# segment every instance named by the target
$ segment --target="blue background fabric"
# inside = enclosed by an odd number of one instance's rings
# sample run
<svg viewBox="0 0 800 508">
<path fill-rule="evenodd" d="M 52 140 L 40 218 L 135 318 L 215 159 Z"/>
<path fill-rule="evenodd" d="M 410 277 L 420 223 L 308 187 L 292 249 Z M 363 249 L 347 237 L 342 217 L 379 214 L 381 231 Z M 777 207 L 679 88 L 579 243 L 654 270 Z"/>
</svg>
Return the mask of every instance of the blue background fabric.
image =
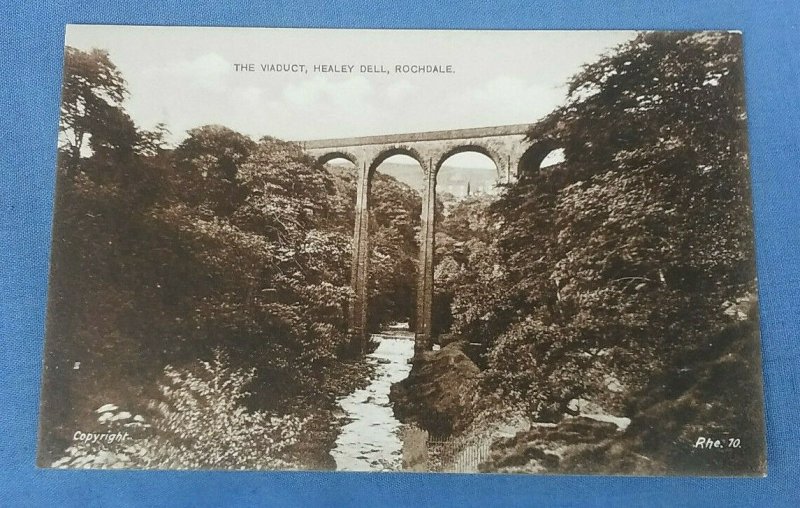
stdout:
<svg viewBox="0 0 800 508">
<path fill-rule="evenodd" d="M 319 506 L 496 506 L 800 506 L 800 273 L 800 4 L 796 0 L 718 1 L 589 0 L 531 1 L 482 0 L 426 2 L 417 0 L 287 1 L 162 0 L 50 1 L 3 0 L 0 15 L 0 295 L 0 506 L 76 505 L 81 506 L 242 506 L 246 505 Z M 375 28 L 630 29 L 736 29 L 744 31 L 751 156 L 761 310 L 768 441 L 768 477 L 761 479 L 659 478 L 423 474 L 85 471 L 38 470 L 34 465 L 48 265 L 64 26 L 68 22 L 122 24 Z"/>
</svg>

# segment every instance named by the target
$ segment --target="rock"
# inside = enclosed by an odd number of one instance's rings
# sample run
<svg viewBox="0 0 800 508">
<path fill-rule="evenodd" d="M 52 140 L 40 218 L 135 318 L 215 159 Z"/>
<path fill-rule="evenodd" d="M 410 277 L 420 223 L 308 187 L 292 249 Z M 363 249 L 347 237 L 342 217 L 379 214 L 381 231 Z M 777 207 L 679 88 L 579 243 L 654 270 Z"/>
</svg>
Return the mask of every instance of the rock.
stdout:
<svg viewBox="0 0 800 508">
<path fill-rule="evenodd" d="M 616 425 L 619 431 L 623 431 L 627 429 L 631 422 L 631 419 L 626 417 L 620 417 L 607 414 L 603 413 L 582 413 L 581 416 L 602 422 L 612 423 Z"/>
<path fill-rule="evenodd" d="M 406 423 L 414 422 L 435 435 L 445 435 L 464 428 L 473 414 L 472 408 L 480 371 L 473 361 L 462 351 L 460 342 L 453 342 L 439 350 L 426 352 L 416 359 L 408 378 L 391 386 L 390 396 L 396 416 Z"/>
<path fill-rule="evenodd" d="M 734 301 L 726 301 L 722 304 L 723 314 L 732 317 L 737 320 L 742 321 L 749 319 L 749 315 L 754 311 L 756 304 L 756 298 L 753 293 L 749 293 L 738 298 Z"/>
<path fill-rule="evenodd" d="M 613 393 L 619 393 L 623 392 L 625 388 L 623 384 L 614 376 L 606 375 L 604 379 L 604 383 L 607 389 Z"/>
<path fill-rule="evenodd" d="M 116 421 L 121 420 L 128 419 L 132 417 L 132 413 L 125 411 L 123 411 L 114 416 L 109 420 L 112 421 Z"/>
<path fill-rule="evenodd" d="M 99 413 L 111 412 L 117 410 L 118 406 L 108 403 L 96 409 L 96 412 Z"/>
<path fill-rule="evenodd" d="M 450 333 L 442 334 L 438 337 L 438 341 L 442 348 L 454 343 L 462 342 L 465 340 L 461 336 Z"/>
<path fill-rule="evenodd" d="M 691 474 L 756 474 L 764 472 L 765 458 L 757 440 L 763 439 L 759 395 L 746 386 L 758 386 L 761 371 L 752 359 L 757 353 L 757 322 L 754 318 L 741 321 L 732 318 L 730 324 L 694 349 L 676 358 L 672 364 L 642 388 L 628 397 L 625 410 L 633 419 L 610 415 L 604 411 L 593 413 L 590 402 L 575 399 L 570 402 L 570 410 L 583 410 L 579 417 L 567 417 L 550 428 L 536 426 L 509 439 L 496 441 L 491 449 L 489 460 L 480 466 L 482 471 L 505 472 L 592 473 L 638 475 Z M 753 444 L 748 450 L 722 449 L 717 454 L 688 453 L 701 430 L 711 422 L 719 428 L 735 429 Z M 723 308 L 733 307 L 737 303 L 728 301 Z M 599 399 L 594 406 L 606 405 Z M 731 412 L 733 406 L 743 407 Z"/>
<path fill-rule="evenodd" d="M 601 407 L 595 403 L 582 398 L 578 398 L 568 401 L 567 408 L 572 411 L 580 413 L 602 413 L 603 411 Z"/>
<path fill-rule="evenodd" d="M 580 398 L 569 400 L 567 405 L 568 409 L 579 414 L 579 416 L 601 422 L 612 423 L 616 425 L 621 432 L 629 426 L 631 422 L 630 418 L 617 416 L 609 414 L 605 409 L 596 403 Z"/>
<path fill-rule="evenodd" d="M 598 442 L 616 433 L 616 426 L 610 423 L 596 421 L 582 417 L 566 418 L 557 424 L 535 425 L 527 431 L 520 432 L 510 438 L 497 440 L 492 446 L 489 459 L 480 466 L 480 471 L 503 472 L 558 472 L 562 470 L 562 461 L 564 457 L 587 446 Z"/>
</svg>

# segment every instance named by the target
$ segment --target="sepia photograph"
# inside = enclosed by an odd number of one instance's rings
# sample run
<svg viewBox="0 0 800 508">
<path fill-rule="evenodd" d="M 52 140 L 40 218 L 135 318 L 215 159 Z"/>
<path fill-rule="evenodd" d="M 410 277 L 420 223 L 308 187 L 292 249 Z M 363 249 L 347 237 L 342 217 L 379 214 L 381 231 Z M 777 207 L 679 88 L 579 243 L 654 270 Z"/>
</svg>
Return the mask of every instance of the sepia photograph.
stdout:
<svg viewBox="0 0 800 508">
<path fill-rule="evenodd" d="M 37 464 L 44 468 L 295 470 L 399 472 L 734 476 L 766 475 L 762 376 L 741 32 L 728 31 L 499 31 L 293 29 L 69 25 L 66 29 Z"/>
</svg>

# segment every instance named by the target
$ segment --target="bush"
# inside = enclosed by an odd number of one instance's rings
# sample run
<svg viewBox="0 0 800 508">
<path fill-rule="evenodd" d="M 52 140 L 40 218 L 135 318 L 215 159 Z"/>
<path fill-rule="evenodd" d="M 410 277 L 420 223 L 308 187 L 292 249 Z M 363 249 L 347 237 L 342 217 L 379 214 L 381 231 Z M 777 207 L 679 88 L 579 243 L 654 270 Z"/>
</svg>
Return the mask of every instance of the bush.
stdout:
<svg viewBox="0 0 800 508">
<path fill-rule="evenodd" d="M 302 467 L 290 452 L 307 420 L 293 415 L 277 415 L 262 411 L 248 411 L 243 402 L 250 394 L 244 388 L 255 378 L 255 369 L 246 370 L 230 368 L 228 359 L 220 350 L 216 350 L 212 362 L 202 361 L 193 369 L 179 370 L 170 366 L 165 368 L 166 381 L 159 384 L 163 400 L 151 403 L 152 424 L 141 415 L 119 410 L 113 403 L 98 407 L 100 432 L 76 433 L 78 443 L 66 449 L 66 455 L 53 463 L 52 467 L 101 468 L 263 469 L 282 469 Z"/>
</svg>

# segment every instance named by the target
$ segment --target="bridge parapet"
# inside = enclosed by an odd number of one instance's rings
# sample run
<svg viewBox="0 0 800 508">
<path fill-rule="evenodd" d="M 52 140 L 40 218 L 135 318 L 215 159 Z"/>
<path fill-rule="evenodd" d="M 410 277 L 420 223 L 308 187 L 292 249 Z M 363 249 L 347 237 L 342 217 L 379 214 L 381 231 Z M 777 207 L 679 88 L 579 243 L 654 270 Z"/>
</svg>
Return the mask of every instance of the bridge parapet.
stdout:
<svg viewBox="0 0 800 508">
<path fill-rule="evenodd" d="M 319 139 L 315 140 L 297 141 L 300 145 L 307 149 L 311 149 L 376 145 L 387 145 L 420 141 L 435 141 L 469 139 L 515 135 L 525 135 L 531 128 L 532 124 L 515 124 L 509 125 L 436 131 L 427 131 L 407 133 L 344 138 Z"/>
</svg>

